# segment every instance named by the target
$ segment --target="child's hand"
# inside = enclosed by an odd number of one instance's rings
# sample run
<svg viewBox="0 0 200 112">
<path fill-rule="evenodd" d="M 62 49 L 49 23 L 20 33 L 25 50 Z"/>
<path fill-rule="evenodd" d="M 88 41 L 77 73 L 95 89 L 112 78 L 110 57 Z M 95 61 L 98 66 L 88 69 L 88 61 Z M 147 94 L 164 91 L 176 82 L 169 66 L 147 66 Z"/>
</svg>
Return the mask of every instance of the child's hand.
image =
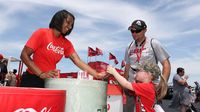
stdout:
<svg viewBox="0 0 200 112">
<path fill-rule="evenodd" d="M 116 72 L 115 68 L 109 65 L 107 67 L 107 73 L 112 74 L 112 75 Z"/>
</svg>

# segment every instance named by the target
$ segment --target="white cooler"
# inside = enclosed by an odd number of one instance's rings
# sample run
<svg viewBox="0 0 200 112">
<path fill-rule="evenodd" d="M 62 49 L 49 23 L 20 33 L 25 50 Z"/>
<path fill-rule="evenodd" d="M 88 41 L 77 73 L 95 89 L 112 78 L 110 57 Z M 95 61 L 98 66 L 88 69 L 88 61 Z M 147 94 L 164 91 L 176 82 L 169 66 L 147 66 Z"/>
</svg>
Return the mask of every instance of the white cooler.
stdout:
<svg viewBox="0 0 200 112">
<path fill-rule="evenodd" d="M 51 78 L 45 80 L 45 88 L 49 88 L 61 90 L 66 90 L 66 99 L 65 112 L 107 112 L 107 93 L 106 95 L 107 87 L 107 82 L 94 80 L 83 80 L 77 79 L 59 78 Z"/>
</svg>

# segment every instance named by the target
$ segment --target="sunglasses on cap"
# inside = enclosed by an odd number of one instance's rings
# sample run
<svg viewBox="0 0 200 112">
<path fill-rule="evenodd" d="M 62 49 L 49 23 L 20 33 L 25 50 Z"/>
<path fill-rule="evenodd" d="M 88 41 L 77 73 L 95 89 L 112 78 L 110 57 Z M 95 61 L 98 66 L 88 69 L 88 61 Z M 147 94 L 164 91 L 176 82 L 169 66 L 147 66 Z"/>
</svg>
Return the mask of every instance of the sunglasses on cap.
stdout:
<svg viewBox="0 0 200 112">
<path fill-rule="evenodd" d="M 130 33 L 139 33 L 143 30 L 132 30 L 133 29 L 129 30 L 132 32 Z"/>
</svg>

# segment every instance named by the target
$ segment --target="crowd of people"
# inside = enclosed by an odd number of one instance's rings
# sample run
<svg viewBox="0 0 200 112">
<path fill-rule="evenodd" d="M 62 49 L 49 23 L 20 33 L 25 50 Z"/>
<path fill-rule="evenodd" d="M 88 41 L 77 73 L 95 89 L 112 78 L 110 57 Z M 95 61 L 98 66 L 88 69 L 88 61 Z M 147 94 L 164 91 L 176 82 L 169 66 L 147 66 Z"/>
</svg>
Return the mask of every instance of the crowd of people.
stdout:
<svg viewBox="0 0 200 112">
<path fill-rule="evenodd" d="M 8 60 L 3 57 L 4 56 L 0 54 L 0 86 L 17 86 L 17 81 L 16 76 L 17 70 L 15 69 L 12 70 L 14 71 L 8 71 L 7 67 L 8 61 Z"/>
<path fill-rule="evenodd" d="M 171 71 L 171 67 L 169 59 L 170 57 L 166 50 L 165 50 L 163 46 L 157 39 L 148 37 L 145 35 L 147 31 L 147 26 L 144 20 L 134 20 L 128 28 L 132 36 L 133 40 L 126 50 L 125 55 L 125 61 L 126 63 L 124 71 L 125 77 L 122 77 L 113 67 L 109 66 L 107 68 L 107 72 L 115 77 L 119 84 L 124 88 L 124 92 L 126 95 L 126 103 L 123 108 L 125 112 L 132 112 L 135 110 L 138 112 L 144 111 L 147 112 L 155 112 L 154 105 L 164 97 L 167 91 L 167 83 L 169 79 Z M 67 37 L 72 31 L 74 26 L 75 18 L 73 14 L 66 10 L 60 10 L 53 16 L 49 24 L 49 28 L 40 28 L 34 31 L 26 43 L 21 53 L 20 57 L 23 63 L 27 66 L 27 70 L 22 74 L 20 85 L 22 87 L 33 87 L 44 88 L 44 79 L 49 78 L 53 78 L 58 76 L 58 71 L 56 65 L 63 57 L 68 58 L 78 67 L 84 71 L 99 79 L 110 77 L 104 73 L 99 73 L 84 62 L 80 58 L 76 52 L 72 43 Z M 187 108 L 191 105 L 194 100 L 194 98 L 189 85 L 187 83 L 188 76 L 184 75 L 184 68 L 178 68 L 176 74 L 173 79 L 174 94 L 171 107 L 176 106 L 174 107 L 180 106 L 180 112 L 186 112 Z M 2 84 L 9 86 L 16 86 L 16 74 L 17 70 L 7 71 L 6 61 L 5 63 L 1 58 L 1 75 L 0 79 Z M 162 68 L 160 69 L 157 63 L 160 63 Z"/>
</svg>

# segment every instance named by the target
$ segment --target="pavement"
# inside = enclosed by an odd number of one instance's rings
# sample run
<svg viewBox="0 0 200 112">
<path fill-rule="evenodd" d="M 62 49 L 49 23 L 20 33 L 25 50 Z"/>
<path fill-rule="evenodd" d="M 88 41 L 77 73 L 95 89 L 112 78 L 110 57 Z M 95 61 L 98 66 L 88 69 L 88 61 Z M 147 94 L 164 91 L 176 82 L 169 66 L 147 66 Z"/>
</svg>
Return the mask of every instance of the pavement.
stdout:
<svg viewBox="0 0 200 112">
<path fill-rule="evenodd" d="M 164 99 L 162 102 L 161 107 L 162 105 L 162 107 L 165 111 L 166 112 L 180 112 L 179 109 L 180 108 L 172 109 L 174 108 L 169 108 L 169 106 L 171 102 L 171 100 Z M 198 111 L 196 112 L 200 112 L 200 102 L 196 103 L 194 103 L 194 105 L 197 109 Z"/>
</svg>

